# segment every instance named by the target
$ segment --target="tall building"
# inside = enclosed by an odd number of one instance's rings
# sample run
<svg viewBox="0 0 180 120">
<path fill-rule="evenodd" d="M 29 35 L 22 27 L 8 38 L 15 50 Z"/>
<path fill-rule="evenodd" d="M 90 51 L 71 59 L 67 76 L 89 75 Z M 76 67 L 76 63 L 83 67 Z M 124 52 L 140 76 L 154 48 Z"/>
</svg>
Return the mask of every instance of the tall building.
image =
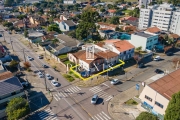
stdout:
<svg viewBox="0 0 180 120">
<path fill-rule="evenodd" d="M 165 4 L 150 6 L 147 7 L 149 8 L 142 8 L 140 11 L 139 26 L 138 24 L 139 29 L 145 29 L 149 27 L 154 26 L 158 27 L 160 30 L 169 31 L 174 33 L 180 35 L 180 29 L 177 28 L 180 27 L 180 11 L 176 10 L 175 10 L 174 6 L 170 4 L 164 3 Z"/>
<path fill-rule="evenodd" d="M 143 7 L 141 6 L 144 5 L 144 8 L 147 8 L 149 3 L 153 2 L 151 1 L 153 0 L 139 0 L 139 8 Z"/>
</svg>

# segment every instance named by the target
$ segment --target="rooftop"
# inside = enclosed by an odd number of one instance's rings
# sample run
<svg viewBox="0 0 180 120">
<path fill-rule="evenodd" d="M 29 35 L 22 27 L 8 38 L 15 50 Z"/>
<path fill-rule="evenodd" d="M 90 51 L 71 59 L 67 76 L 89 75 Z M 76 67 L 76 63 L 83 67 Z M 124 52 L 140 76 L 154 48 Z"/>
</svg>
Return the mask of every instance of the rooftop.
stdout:
<svg viewBox="0 0 180 120">
<path fill-rule="evenodd" d="M 154 36 L 154 35 L 143 32 L 138 32 L 133 34 L 135 35 L 148 38 Z"/>
<path fill-rule="evenodd" d="M 177 70 L 163 77 L 152 83 L 148 85 L 150 87 L 166 98 L 169 100 L 170 100 L 173 94 L 179 92 L 180 90 L 180 69 Z"/>
<path fill-rule="evenodd" d="M 146 30 L 148 32 L 153 33 L 157 33 L 161 31 L 158 27 L 154 26 L 155 27 L 151 27 Z"/>
<path fill-rule="evenodd" d="M 73 47 L 78 45 L 79 43 L 79 41 L 68 36 L 63 34 L 60 34 L 56 37 L 59 39 L 60 43 L 64 45 L 65 46 Z"/>
</svg>

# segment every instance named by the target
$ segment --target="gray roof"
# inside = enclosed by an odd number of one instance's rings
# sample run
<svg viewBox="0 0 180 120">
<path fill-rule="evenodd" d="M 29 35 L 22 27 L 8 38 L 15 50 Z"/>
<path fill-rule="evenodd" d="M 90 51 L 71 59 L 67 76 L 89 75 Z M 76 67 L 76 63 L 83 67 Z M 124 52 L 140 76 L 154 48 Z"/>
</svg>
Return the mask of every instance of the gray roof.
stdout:
<svg viewBox="0 0 180 120">
<path fill-rule="evenodd" d="M 12 78 L 8 78 L 4 80 L 1 80 L 0 83 L 0 96 L 1 96 L 17 91 L 23 89 L 23 88 L 18 78 L 16 77 L 10 77 Z"/>
<path fill-rule="evenodd" d="M 58 43 L 56 47 L 53 48 L 56 50 L 60 50 L 65 47 L 64 45 L 60 43 L 59 45 Z"/>
<path fill-rule="evenodd" d="M 79 43 L 79 41 L 68 36 L 63 34 L 59 34 L 57 37 L 58 40 L 59 38 L 59 42 L 65 46 L 70 47 L 74 47 L 78 45 Z"/>
<path fill-rule="evenodd" d="M 148 38 L 154 36 L 154 35 L 149 34 L 142 32 L 136 32 L 138 33 L 134 33 L 134 34 L 139 36 Z"/>
<path fill-rule="evenodd" d="M 64 22 L 69 26 L 75 26 L 76 24 L 71 20 L 65 20 Z"/>
</svg>

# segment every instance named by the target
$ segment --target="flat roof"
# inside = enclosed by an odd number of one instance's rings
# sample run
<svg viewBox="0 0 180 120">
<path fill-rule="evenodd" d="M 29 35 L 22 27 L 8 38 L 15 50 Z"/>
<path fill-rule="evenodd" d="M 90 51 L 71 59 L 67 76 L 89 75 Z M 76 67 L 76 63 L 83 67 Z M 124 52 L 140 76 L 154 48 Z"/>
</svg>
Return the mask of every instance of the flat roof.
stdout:
<svg viewBox="0 0 180 120">
<path fill-rule="evenodd" d="M 148 38 L 154 36 L 154 35 L 142 32 L 136 32 L 138 33 L 134 33 L 134 35 L 138 35 L 139 36 Z"/>
<path fill-rule="evenodd" d="M 166 98 L 169 100 L 171 99 L 172 95 L 180 91 L 180 69 L 179 69 L 175 71 L 169 74 L 168 74 L 152 83 L 148 85 L 150 87 Z"/>
</svg>

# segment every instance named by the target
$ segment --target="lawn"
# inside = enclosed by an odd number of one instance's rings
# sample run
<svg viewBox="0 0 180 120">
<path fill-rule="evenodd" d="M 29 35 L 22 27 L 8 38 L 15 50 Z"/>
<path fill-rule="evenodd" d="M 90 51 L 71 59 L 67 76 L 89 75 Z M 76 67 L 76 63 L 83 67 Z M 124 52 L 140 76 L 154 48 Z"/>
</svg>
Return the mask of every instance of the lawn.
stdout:
<svg viewBox="0 0 180 120">
<path fill-rule="evenodd" d="M 74 77 L 70 76 L 72 75 L 64 74 L 63 77 L 65 78 L 70 82 L 74 81 L 75 80 Z"/>
<path fill-rule="evenodd" d="M 76 65 L 68 60 L 65 61 L 63 63 L 67 65 L 67 64 L 71 64 L 72 66 Z"/>
<path fill-rule="evenodd" d="M 130 105 L 137 105 L 138 103 L 132 99 L 129 99 L 129 100 L 125 102 L 125 104 Z"/>
<path fill-rule="evenodd" d="M 67 54 L 63 54 L 58 56 L 60 59 L 64 59 L 67 58 Z"/>
<path fill-rule="evenodd" d="M 129 14 L 129 12 L 133 11 L 131 10 L 123 10 L 122 12 L 126 13 L 124 14 Z"/>
</svg>

